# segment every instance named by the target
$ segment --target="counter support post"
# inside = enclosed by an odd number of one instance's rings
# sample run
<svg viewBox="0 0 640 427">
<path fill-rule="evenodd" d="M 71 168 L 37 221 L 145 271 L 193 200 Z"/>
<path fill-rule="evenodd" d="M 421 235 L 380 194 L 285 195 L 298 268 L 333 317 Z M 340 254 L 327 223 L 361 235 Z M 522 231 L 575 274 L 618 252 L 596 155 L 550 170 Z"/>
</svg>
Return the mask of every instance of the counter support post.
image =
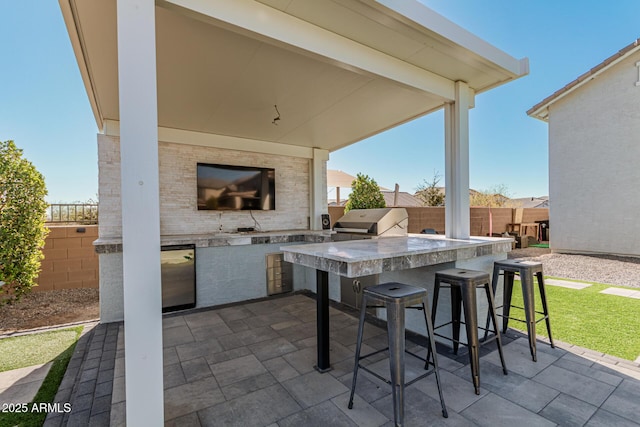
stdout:
<svg viewBox="0 0 640 427">
<path fill-rule="evenodd" d="M 317 364 L 314 368 L 321 373 L 327 372 L 331 369 L 330 365 L 329 320 L 329 305 L 328 272 L 316 270 L 317 314 Z"/>
</svg>

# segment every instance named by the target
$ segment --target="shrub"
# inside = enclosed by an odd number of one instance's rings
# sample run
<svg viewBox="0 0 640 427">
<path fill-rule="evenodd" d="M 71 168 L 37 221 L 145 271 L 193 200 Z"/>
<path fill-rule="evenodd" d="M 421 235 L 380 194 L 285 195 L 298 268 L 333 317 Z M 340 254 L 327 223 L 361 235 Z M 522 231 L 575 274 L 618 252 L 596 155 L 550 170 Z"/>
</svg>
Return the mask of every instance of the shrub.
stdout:
<svg viewBox="0 0 640 427">
<path fill-rule="evenodd" d="M 14 302 L 31 289 L 40 271 L 40 262 L 43 257 L 41 250 L 48 230 L 44 227 L 47 204 L 44 199 L 47 193 L 43 177 L 30 162 L 22 157 L 22 150 L 17 148 L 13 141 L 0 142 L 0 285 L 0 305 Z"/>
<path fill-rule="evenodd" d="M 423 183 L 418 186 L 416 196 L 423 204 L 423 206 L 444 206 L 445 202 L 445 194 L 438 185 L 441 177 L 436 171 L 432 180 L 431 181 L 423 180 Z"/>
<path fill-rule="evenodd" d="M 472 192 L 470 195 L 470 206 L 495 207 L 508 207 L 512 204 L 508 195 L 508 188 L 504 185 L 498 185 L 488 190 Z"/>
<path fill-rule="evenodd" d="M 365 209 L 382 208 L 386 207 L 385 201 L 380 189 L 376 181 L 366 175 L 358 173 L 355 180 L 352 183 L 352 191 L 346 204 L 345 205 L 345 213 L 353 209 Z"/>
</svg>

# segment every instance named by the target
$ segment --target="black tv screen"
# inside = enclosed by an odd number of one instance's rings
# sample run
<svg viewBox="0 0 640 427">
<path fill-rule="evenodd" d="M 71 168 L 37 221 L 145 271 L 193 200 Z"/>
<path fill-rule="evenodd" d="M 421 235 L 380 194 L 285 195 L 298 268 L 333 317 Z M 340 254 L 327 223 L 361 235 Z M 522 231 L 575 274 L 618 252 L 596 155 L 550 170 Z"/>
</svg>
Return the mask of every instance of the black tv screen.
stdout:
<svg viewBox="0 0 640 427">
<path fill-rule="evenodd" d="M 198 210 L 275 210 L 275 169 L 266 168 L 197 163 L 197 202 Z"/>
</svg>

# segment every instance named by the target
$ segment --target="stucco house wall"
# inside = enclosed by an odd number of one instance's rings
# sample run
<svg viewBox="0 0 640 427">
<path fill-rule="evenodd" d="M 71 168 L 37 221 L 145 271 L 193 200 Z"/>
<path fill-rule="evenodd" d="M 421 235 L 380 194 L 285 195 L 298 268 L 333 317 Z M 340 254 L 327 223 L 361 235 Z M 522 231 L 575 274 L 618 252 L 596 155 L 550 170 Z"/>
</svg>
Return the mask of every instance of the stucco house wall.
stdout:
<svg viewBox="0 0 640 427">
<path fill-rule="evenodd" d="M 549 163 L 550 223 L 553 230 L 551 234 L 551 246 L 554 251 L 565 252 L 587 252 L 621 254 L 640 256 L 640 224 L 637 220 L 637 214 L 640 210 L 640 168 L 638 164 L 640 157 L 640 86 L 635 84 L 639 79 L 637 63 L 640 59 L 640 53 L 636 52 L 549 106 Z"/>
</svg>

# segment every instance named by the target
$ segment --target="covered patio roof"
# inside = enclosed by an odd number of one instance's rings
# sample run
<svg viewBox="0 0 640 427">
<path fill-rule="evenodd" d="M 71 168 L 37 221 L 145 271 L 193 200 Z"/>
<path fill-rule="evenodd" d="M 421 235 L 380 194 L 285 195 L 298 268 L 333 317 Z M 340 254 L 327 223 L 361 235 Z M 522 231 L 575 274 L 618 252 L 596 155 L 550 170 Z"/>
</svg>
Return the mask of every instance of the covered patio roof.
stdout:
<svg viewBox="0 0 640 427">
<path fill-rule="evenodd" d="M 454 81 L 465 81 L 474 95 L 528 73 L 528 59 L 515 59 L 415 1 L 365 0 L 325 1 L 291 0 L 234 1 L 158 0 L 155 7 L 157 71 L 158 125 L 162 128 L 228 136 L 333 151 L 438 109 L 455 98 Z M 116 0 L 93 1 L 59 0 L 98 127 L 103 132 L 108 121 L 119 122 L 117 23 Z"/>
</svg>

